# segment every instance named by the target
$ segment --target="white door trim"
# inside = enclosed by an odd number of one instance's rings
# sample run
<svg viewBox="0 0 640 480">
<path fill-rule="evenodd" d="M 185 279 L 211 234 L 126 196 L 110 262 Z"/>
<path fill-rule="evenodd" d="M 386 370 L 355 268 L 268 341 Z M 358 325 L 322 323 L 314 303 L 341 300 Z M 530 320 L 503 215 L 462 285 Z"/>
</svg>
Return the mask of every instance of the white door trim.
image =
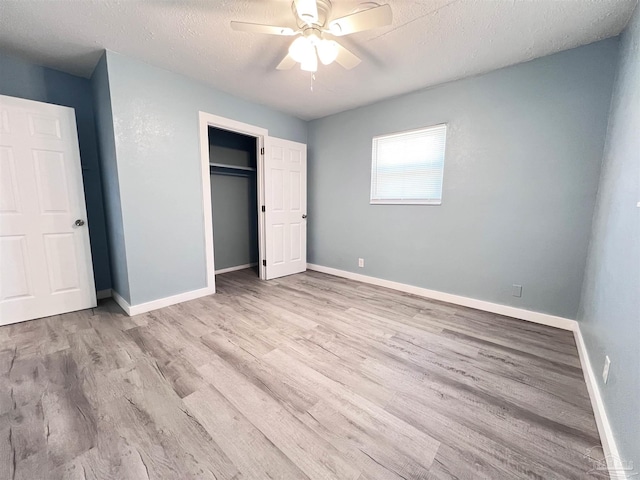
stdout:
<svg viewBox="0 0 640 480">
<path fill-rule="evenodd" d="M 259 274 L 261 279 L 266 279 L 266 274 L 263 266 L 264 244 L 264 221 L 260 206 L 264 204 L 263 169 L 263 158 L 260 152 L 264 146 L 264 140 L 268 135 L 268 130 L 263 128 L 200 111 L 199 116 L 199 122 L 203 204 L 206 269 L 206 286 L 215 292 L 215 277 L 214 246 L 212 216 L 210 171 L 209 164 L 209 146 L 208 127 L 210 126 L 251 136 L 256 137 L 257 141 L 257 166 L 258 220 L 259 244 Z"/>
</svg>

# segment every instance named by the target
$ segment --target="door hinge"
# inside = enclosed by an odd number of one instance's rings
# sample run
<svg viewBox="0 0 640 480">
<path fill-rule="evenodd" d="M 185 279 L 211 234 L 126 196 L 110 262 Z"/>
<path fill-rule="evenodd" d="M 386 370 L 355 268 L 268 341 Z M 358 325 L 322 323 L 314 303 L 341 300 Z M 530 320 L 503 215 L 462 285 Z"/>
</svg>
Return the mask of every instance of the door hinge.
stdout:
<svg viewBox="0 0 640 480">
<path fill-rule="evenodd" d="M 266 208 L 265 205 L 262 205 L 261 210 L 262 212 L 266 212 Z"/>
<path fill-rule="evenodd" d="M 260 154 L 263 155 L 265 154 L 265 150 L 263 146 L 260 151 Z"/>
<path fill-rule="evenodd" d="M 262 262 L 263 266 L 266 266 L 267 264 L 267 262 L 265 258 Z"/>
</svg>

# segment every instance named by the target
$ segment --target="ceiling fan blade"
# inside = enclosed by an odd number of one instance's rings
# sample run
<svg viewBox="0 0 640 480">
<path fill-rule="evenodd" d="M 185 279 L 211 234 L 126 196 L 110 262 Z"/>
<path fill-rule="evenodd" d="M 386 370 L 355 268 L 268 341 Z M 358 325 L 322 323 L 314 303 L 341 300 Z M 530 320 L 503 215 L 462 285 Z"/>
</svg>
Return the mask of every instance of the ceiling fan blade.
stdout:
<svg viewBox="0 0 640 480">
<path fill-rule="evenodd" d="M 288 53 L 278 65 L 276 68 L 278 70 L 289 70 L 297 63 Z"/>
<path fill-rule="evenodd" d="M 231 27 L 233 30 L 254 33 L 288 36 L 296 35 L 298 31 L 291 29 L 293 28 L 258 24 L 245 22 L 231 21 Z"/>
<path fill-rule="evenodd" d="M 339 18 L 330 22 L 329 27 L 329 32 L 336 36 L 342 36 L 374 28 L 392 24 L 392 11 L 390 6 L 386 4 Z"/>
<path fill-rule="evenodd" d="M 335 61 L 343 67 L 348 70 L 353 68 L 357 66 L 362 60 L 350 51 L 338 43 L 338 54 Z"/>
</svg>

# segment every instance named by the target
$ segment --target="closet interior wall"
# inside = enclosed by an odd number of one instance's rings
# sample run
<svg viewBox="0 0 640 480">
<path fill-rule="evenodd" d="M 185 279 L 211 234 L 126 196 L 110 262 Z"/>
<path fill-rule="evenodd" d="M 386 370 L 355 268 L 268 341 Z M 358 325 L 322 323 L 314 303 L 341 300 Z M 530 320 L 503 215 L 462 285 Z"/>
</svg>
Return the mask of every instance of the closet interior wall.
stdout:
<svg viewBox="0 0 640 480">
<path fill-rule="evenodd" d="M 209 150 L 214 248 L 214 258 L 216 272 L 242 266 L 253 266 L 257 273 L 257 264 L 259 256 L 258 241 L 257 173 L 256 138 L 212 127 L 209 127 Z"/>
</svg>

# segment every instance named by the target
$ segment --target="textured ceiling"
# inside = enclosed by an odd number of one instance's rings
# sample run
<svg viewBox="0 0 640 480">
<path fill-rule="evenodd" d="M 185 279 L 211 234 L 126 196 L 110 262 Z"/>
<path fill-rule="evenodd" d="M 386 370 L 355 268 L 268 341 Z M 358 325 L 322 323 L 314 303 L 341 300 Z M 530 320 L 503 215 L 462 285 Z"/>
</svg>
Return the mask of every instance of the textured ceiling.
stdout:
<svg viewBox="0 0 640 480">
<path fill-rule="evenodd" d="M 290 1 L 283 0 L 63 1 L 0 0 L 0 50 L 69 73 L 89 77 L 103 49 L 108 49 L 199 80 L 232 94 L 308 119 L 317 118 L 399 94 L 521 62 L 616 35 L 625 27 L 637 0 L 388 0 L 394 14 L 393 25 L 340 38 L 341 43 L 362 57 L 363 63 L 348 72 L 336 64 L 319 67 L 312 92 L 310 74 L 299 70 L 276 71 L 275 67 L 285 54 L 291 38 L 231 31 L 229 21 L 236 20 L 296 27 Z M 359 2 L 335 0 L 332 19 L 355 11 Z"/>
</svg>

